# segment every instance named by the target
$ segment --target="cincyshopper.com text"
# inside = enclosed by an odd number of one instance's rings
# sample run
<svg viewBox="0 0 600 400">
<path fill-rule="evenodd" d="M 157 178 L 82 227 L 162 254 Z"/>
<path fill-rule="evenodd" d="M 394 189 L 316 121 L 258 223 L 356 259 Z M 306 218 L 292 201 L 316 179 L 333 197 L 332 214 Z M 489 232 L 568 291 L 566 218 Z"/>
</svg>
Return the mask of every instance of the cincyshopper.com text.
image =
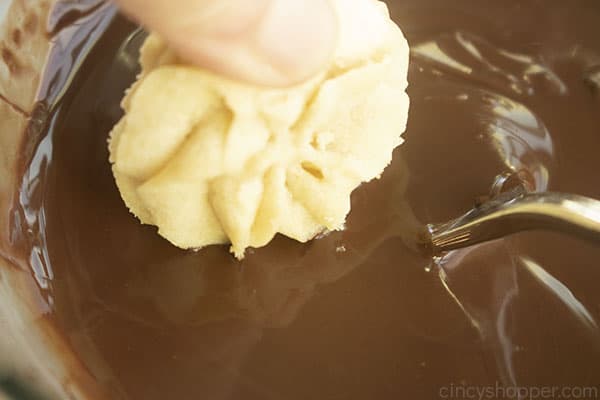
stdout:
<svg viewBox="0 0 600 400">
<path fill-rule="evenodd" d="M 593 400 L 600 399 L 600 386 L 506 386 L 496 383 L 496 385 L 481 386 L 469 385 L 453 384 L 439 388 L 439 398 L 445 400 L 532 400 L 547 399 L 556 400 L 560 399 L 569 400 Z"/>
</svg>

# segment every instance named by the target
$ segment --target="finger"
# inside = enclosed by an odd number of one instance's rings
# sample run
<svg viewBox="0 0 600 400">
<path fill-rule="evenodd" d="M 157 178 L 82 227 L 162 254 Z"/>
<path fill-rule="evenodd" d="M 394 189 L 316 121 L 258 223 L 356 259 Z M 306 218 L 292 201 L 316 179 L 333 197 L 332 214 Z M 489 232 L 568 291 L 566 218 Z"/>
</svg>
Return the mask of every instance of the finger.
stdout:
<svg viewBox="0 0 600 400">
<path fill-rule="evenodd" d="M 329 0 L 117 0 L 125 12 L 147 27 L 163 36 L 185 60 L 224 75 L 257 84 L 276 86 L 286 86 L 303 81 L 325 66 L 334 52 L 337 36 L 337 19 Z"/>
</svg>

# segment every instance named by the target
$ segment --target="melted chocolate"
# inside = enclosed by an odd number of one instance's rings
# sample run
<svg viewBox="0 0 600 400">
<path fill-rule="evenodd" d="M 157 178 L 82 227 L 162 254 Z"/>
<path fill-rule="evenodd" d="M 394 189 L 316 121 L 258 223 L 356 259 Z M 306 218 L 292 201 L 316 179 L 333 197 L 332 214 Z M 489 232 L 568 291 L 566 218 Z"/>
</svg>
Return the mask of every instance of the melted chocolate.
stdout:
<svg viewBox="0 0 600 400">
<path fill-rule="evenodd" d="M 412 249 L 420 223 L 447 221 L 472 207 L 476 199 L 488 193 L 499 175 L 520 171 L 531 177 L 535 189 L 565 191 L 600 198 L 599 166 L 600 130 L 598 75 L 600 64 L 600 6 L 594 1 L 567 2 L 559 1 L 390 0 L 393 15 L 406 34 L 413 50 L 410 74 L 411 115 L 404 145 L 395 152 L 394 161 L 381 178 L 356 190 L 346 230 L 303 244 L 279 237 L 267 247 L 254 251 L 242 262 L 235 261 L 224 246 L 213 246 L 194 253 L 176 249 L 129 214 L 118 193 L 108 163 L 106 136 L 121 114 L 118 103 L 137 72 L 134 54 L 143 36 L 109 6 L 93 4 L 52 15 L 56 42 L 42 89 L 41 115 L 31 132 L 13 233 L 52 312 L 49 317 L 110 399 L 424 399 L 439 398 L 440 389 L 452 385 L 596 385 L 600 380 L 598 261 L 600 249 L 558 234 L 530 232 L 445 255 L 435 263 Z"/>
</svg>

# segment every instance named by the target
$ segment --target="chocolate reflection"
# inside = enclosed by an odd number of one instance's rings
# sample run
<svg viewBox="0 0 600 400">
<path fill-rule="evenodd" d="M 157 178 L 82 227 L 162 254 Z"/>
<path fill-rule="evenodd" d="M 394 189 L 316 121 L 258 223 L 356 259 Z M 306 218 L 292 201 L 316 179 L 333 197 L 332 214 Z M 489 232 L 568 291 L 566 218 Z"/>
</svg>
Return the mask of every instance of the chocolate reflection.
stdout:
<svg viewBox="0 0 600 400">
<path fill-rule="evenodd" d="M 79 2 L 68 17 L 55 10 L 56 39 L 41 93 L 38 118 L 31 133 L 13 231 L 13 242 L 31 268 L 58 329 L 110 399 L 211 398 L 215 399 L 328 398 L 438 398 L 440 387 L 457 381 L 469 384 L 589 385 L 598 383 L 598 332 L 598 248 L 553 234 L 531 233 L 445 255 L 429 273 L 430 261 L 412 249 L 421 222 L 440 222 L 461 215 L 506 176 L 526 176 L 533 188 L 567 191 L 600 198 L 596 151 L 600 143 L 594 70 L 600 65 L 597 20 L 600 10 L 591 2 L 575 6 L 560 1 L 483 3 L 472 0 L 409 0 L 389 3 L 414 48 L 410 74 L 412 106 L 406 144 L 394 154 L 394 160 L 381 179 L 356 190 L 347 229 L 303 245 L 281 237 L 238 264 L 223 247 L 209 247 L 195 254 L 178 250 L 156 235 L 153 227 L 140 226 L 125 208 L 116 189 L 107 160 L 106 135 L 120 115 L 117 105 L 124 89 L 132 82 L 138 69 L 132 60 L 141 37 L 136 27 L 114 14 L 114 7 L 93 2 Z"/>
<path fill-rule="evenodd" d="M 131 280 L 126 283 L 128 293 L 150 298 L 164 318 L 175 324 L 201 325 L 230 318 L 246 319 L 261 326 L 282 327 L 292 323 L 302 308 L 322 285 L 335 282 L 363 264 L 386 241 L 399 236 L 406 241 L 416 241 L 418 232 L 422 227 L 412 214 L 403 194 L 408 182 L 408 168 L 399 155 L 392 169 L 385 175 L 382 181 L 372 184 L 369 197 L 377 200 L 378 212 L 373 218 L 355 219 L 350 227 L 344 231 L 331 233 L 306 245 L 302 245 L 281 237 L 277 238 L 271 249 L 257 249 L 241 263 L 234 262 L 221 247 L 211 247 L 201 250 L 196 254 L 178 254 L 159 263 L 142 267 Z M 384 192 L 384 187 L 392 185 L 397 189 L 390 193 Z M 407 249 L 416 248 L 416 243 L 406 242 Z M 363 207 L 370 207 L 370 199 L 365 201 Z M 423 268 L 427 263 L 427 258 L 422 259 Z"/>
<path fill-rule="evenodd" d="M 413 55 L 419 58 L 433 63 L 440 71 L 445 70 L 458 76 L 462 75 L 468 78 L 471 83 L 479 83 L 487 87 L 503 93 L 508 90 L 514 94 L 531 96 L 536 94 L 536 87 L 540 81 L 545 81 L 546 85 L 545 89 L 559 95 L 567 94 L 567 87 L 555 73 L 538 57 L 533 57 L 522 53 L 512 52 L 492 44 L 475 34 L 468 32 L 456 31 L 452 33 L 443 33 L 434 40 L 427 41 L 413 45 L 412 50 Z"/>
</svg>

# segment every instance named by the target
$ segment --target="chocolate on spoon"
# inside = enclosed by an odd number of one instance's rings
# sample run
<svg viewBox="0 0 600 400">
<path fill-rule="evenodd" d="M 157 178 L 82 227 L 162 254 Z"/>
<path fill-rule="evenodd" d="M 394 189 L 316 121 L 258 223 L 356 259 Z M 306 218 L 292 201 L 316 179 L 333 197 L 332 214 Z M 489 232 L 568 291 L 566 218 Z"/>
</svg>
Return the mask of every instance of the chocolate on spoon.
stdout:
<svg viewBox="0 0 600 400">
<path fill-rule="evenodd" d="M 520 232 L 532 230 L 550 230 L 576 236 L 596 242 L 600 241 L 600 201 L 575 194 L 547 192 L 537 193 L 528 192 L 526 185 L 522 184 L 508 191 L 504 192 L 477 206 L 459 218 L 446 223 L 428 225 L 428 231 L 425 236 L 428 246 L 434 253 L 438 253 L 454 250 L 497 239 Z"/>
</svg>

